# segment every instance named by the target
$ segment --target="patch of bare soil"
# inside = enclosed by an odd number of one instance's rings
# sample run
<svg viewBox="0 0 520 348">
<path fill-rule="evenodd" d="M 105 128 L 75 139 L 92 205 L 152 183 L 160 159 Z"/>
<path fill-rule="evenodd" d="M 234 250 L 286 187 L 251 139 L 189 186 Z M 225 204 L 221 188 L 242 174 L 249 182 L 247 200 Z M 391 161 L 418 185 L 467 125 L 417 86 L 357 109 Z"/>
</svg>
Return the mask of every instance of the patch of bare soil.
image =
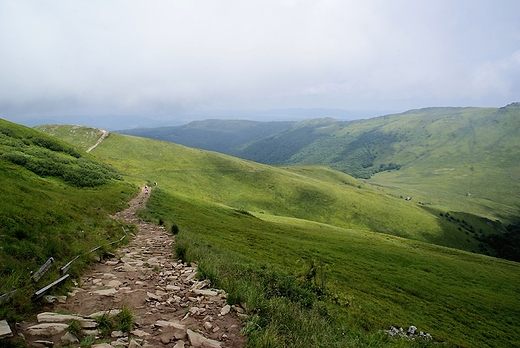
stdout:
<svg viewBox="0 0 520 348">
<path fill-rule="evenodd" d="M 57 313 L 74 313 L 83 321 L 88 321 L 94 313 L 129 308 L 135 317 L 135 329 L 128 334 L 113 331 L 112 338 L 104 341 L 113 346 L 134 347 L 140 346 L 155 347 L 243 347 L 247 341 L 240 332 L 244 325 L 242 320 L 246 317 L 241 307 L 226 305 L 226 295 L 224 291 L 212 288 L 208 281 L 196 281 L 196 266 L 187 265 L 173 258 L 173 236 L 162 227 L 139 220 L 135 215 L 136 211 L 143 208 L 149 195 L 144 190 L 131 201 L 128 209 L 118 213 L 116 217 L 138 226 L 138 233 L 129 244 L 119 249 L 114 257 L 100 262 L 83 276 L 77 288 L 66 298 L 62 298 L 48 310 Z M 49 322 L 70 322 L 70 318 L 60 319 L 58 315 L 38 315 L 38 323 L 19 323 L 17 329 L 32 346 L 43 346 L 78 345 L 70 335 L 66 335 L 67 329 L 63 325 L 50 332 L 35 328 Z M 99 334 L 94 325 L 84 324 L 86 333 Z"/>
</svg>

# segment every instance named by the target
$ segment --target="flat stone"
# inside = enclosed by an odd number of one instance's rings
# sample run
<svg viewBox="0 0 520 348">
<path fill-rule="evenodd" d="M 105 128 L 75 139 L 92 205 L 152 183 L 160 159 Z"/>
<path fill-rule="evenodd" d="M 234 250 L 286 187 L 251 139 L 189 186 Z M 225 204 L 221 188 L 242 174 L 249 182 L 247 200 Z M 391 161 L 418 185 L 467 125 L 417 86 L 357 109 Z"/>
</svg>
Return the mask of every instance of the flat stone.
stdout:
<svg viewBox="0 0 520 348">
<path fill-rule="evenodd" d="M 115 280 L 111 280 L 105 285 L 108 287 L 117 289 L 118 288 L 123 284 L 121 281 L 114 279 Z"/>
<path fill-rule="evenodd" d="M 1 320 L 0 323 L 0 338 L 5 338 L 14 336 L 9 325 L 6 320 Z"/>
<path fill-rule="evenodd" d="M 110 344 L 106 343 L 101 343 L 99 344 L 95 344 L 90 347 L 94 348 L 113 348 Z"/>
<path fill-rule="evenodd" d="M 194 348 L 221 348 L 221 343 L 217 341 L 206 338 L 204 336 L 189 329 L 187 331 L 188 338 L 191 344 Z"/>
<path fill-rule="evenodd" d="M 181 288 L 179 286 L 173 285 L 167 285 L 166 288 L 167 291 L 179 291 Z"/>
<path fill-rule="evenodd" d="M 41 323 L 43 324 L 39 324 L 32 326 L 28 327 L 27 331 L 30 335 L 47 336 L 52 336 L 54 335 L 63 333 L 68 327 L 68 325 L 63 323 Z"/>
<path fill-rule="evenodd" d="M 201 290 L 194 290 L 194 293 L 198 295 L 209 296 L 209 297 L 213 296 L 217 296 L 219 294 L 216 291 L 203 289 Z"/>
<path fill-rule="evenodd" d="M 37 314 L 37 319 L 38 323 L 67 323 L 71 321 L 72 320 L 76 320 L 80 321 L 84 320 L 83 317 L 78 316 L 74 315 L 67 315 L 50 312 L 45 312 Z"/>
<path fill-rule="evenodd" d="M 93 313 L 88 317 L 93 318 L 101 317 L 106 314 L 110 317 L 112 317 L 117 315 L 122 311 L 119 309 L 111 309 L 113 310 L 105 311 L 101 311 Z"/>
<path fill-rule="evenodd" d="M 156 295 L 156 294 L 149 292 L 147 292 L 147 294 L 148 298 L 153 300 L 160 301 L 161 299 L 161 297 Z"/>
<path fill-rule="evenodd" d="M 118 291 L 116 289 L 112 288 L 108 289 L 105 289 L 93 291 L 93 293 L 98 295 L 105 296 L 111 296 L 115 295 Z"/>
<path fill-rule="evenodd" d="M 136 330 L 134 330 L 130 332 L 131 334 L 136 336 L 140 338 L 148 336 L 150 336 L 150 334 L 142 330 L 138 329 Z"/>
<path fill-rule="evenodd" d="M 176 328 L 181 330 L 185 330 L 186 329 L 185 325 L 177 322 L 172 321 L 158 320 L 157 320 L 155 324 L 155 326 L 162 327 L 171 327 Z"/>
</svg>

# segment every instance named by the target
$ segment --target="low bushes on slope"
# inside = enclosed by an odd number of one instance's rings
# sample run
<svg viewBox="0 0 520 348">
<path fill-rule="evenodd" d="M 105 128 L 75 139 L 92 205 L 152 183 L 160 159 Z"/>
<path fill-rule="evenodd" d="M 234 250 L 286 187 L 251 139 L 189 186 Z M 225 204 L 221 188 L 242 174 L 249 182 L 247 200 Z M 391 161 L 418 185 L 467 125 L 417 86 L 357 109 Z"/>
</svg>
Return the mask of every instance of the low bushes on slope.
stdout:
<svg viewBox="0 0 520 348">
<path fill-rule="evenodd" d="M 122 180 L 120 174 L 108 165 L 92 160 L 90 156 L 81 153 L 71 146 L 58 140 L 33 130 L 15 126 L 5 121 L 0 121 L 0 159 L 21 166 L 42 177 L 57 177 L 72 185 L 79 187 L 93 187 L 105 184 L 112 179 Z"/>
<path fill-rule="evenodd" d="M 66 173 L 63 168 L 71 168 L 69 173 L 76 173 L 83 180 L 105 166 L 77 152 L 73 148 L 30 129 L 12 124 L 1 122 L 0 141 L 0 181 L 2 185 L 0 204 L 0 295 L 18 289 L 11 301 L 0 307 L 0 318 L 14 320 L 30 313 L 34 305 L 29 299 L 36 290 L 59 278 L 59 268 L 79 255 L 80 257 L 70 268 L 69 273 L 76 277 L 95 255 L 87 253 L 95 247 L 101 246 L 100 252 L 109 249 L 108 243 L 120 239 L 124 234 L 123 226 L 128 232 L 130 227 L 122 225 L 108 216 L 125 208 L 128 200 L 137 192 L 137 188 L 118 180 L 110 180 L 105 177 L 103 185 L 81 185 L 79 180 L 71 182 L 61 175 L 53 175 L 55 170 L 59 173 Z M 31 279 L 32 274 L 51 257 L 55 260 L 54 265 L 42 279 L 36 282 Z M 80 162 L 79 166 L 92 167 L 85 173 L 73 168 L 75 159 Z M 15 156 L 31 158 L 22 164 L 17 160 L 12 160 Z"/>
</svg>

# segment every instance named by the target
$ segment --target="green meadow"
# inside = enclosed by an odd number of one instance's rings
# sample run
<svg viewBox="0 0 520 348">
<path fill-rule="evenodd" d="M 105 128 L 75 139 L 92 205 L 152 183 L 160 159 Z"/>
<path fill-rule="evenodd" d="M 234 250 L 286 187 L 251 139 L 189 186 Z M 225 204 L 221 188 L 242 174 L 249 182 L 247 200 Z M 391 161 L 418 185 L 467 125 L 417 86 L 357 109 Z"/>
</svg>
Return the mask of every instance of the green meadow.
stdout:
<svg viewBox="0 0 520 348">
<path fill-rule="evenodd" d="M 211 279 L 214 285 L 228 291 L 228 303 L 242 303 L 250 314 L 244 330 L 250 347 L 432 347 L 440 344 L 456 347 L 508 347 L 520 345 L 518 318 L 520 314 L 520 269 L 517 263 L 482 255 L 475 235 L 492 234 L 503 225 L 469 213 L 458 213 L 439 206 L 406 201 L 383 185 L 377 186 L 325 167 L 309 166 L 272 167 L 224 155 L 165 142 L 112 133 L 84 159 L 94 161 L 88 168 L 108 175 L 107 182 L 94 187 L 77 187 L 65 181 L 65 176 L 38 175 L 19 164 L 3 161 L 6 173 L 27 175 L 33 188 L 40 182 L 49 185 L 50 199 L 43 204 L 76 201 L 67 194 L 71 192 L 77 196 L 78 214 L 57 224 L 66 232 L 74 221 L 85 221 L 96 212 L 99 219 L 92 225 L 112 232 L 109 237 L 121 235 L 123 229 L 107 215 L 122 208 L 139 185 L 158 183 L 158 187 L 153 189 L 147 208 L 139 214 L 144 219 L 164 225 L 176 235 L 175 253 L 183 260 L 199 264 L 199 278 Z M 381 333 L 391 325 L 407 327 L 412 325 L 434 336 L 434 342 L 393 339 Z M 91 129 L 57 128 L 52 131 L 60 138 L 73 137 L 70 141 L 79 148 L 88 148 Z M 72 158 L 59 174 L 78 167 Z M 42 216 L 59 207 L 48 205 L 49 210 L 34 211 L 35 215 Z M 71 236 L 80 243 L 87 235 L 77 233 Z M 28 200 L 21 189 L 11 194 Z M 22 147 L 23 156 L 34 153 Z M 74 231 L 83 230 L 89 224 L 83 224 Z M 86 234 L 100 234 L 93 228 Z"/>
<path fill-rule="evenodd" d="M 179 230 L 177 252 L 182 258 L 200 263 L 202 277 L 209 278 L 229 291 L 233 301 L 246 302 L 256 321 L 250 328 L 251 346 L 371 346 L 409 344 L 390 341 L 378 333 L 390 325 L 414 326 L 433 335 L 437 340 L 456 346 L 510 346 L 520 343 L 516 332 L 520 303 L 517 293 L 520 283 L 518 264 L 464 251 L 473 247 L 476 241 L 453 223 L 438 215 L 439 211 L 392 197 L 345 174 L 321 167 L 269 167 L 223 155 L 147 139 L 112 134 L 92 154 L 127 175 L 131 182 L 159 183 L 143 217 Z M 289 323 L 277 317 L 277 309 L 295 314 L 287 333 Z M 304 324 L 306 315 L 317 316 L 311 324 Z M 441 246 L 448 245 L 462 250 Z"/>
</svg>

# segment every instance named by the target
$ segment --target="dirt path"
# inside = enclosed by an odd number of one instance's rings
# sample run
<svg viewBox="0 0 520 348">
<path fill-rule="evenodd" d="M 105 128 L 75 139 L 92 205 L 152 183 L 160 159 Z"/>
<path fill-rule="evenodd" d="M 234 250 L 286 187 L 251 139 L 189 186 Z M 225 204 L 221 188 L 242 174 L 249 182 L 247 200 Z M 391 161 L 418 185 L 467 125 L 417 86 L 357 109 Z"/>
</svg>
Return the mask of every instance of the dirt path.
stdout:
<svg viewBox="0 0 520 348">
<path fill-rule="evenodd" d="M 75 313 L 86 319 L 95 312 L 130 308 L 136 319 L 135 330 L 129 334 L 119 337 L 120 333 L 112 333 L 113 338 L 107 341 L 114 346 L 135 347 L 138 342 L 141 346 L 155 347 L 244 347 L 246 340 L 240 333 L 243 324 L 238 317 L 243 309 L 239 307 L 230 308 L 226 304 L 226 294 L 220 290 L 211 289 L 206 282 L 196 281 L 196 268 L 182 263 L 174 259 L 172 254 L 174 242 L 172 236 L 161 227 L 141 221 L 135 215 L 136 210 L 143 208 L 149 195 L 143 191 L 131 201 L 128 209 L 117 214 L 116 217 L 138 226 L 138 233 L 129 244 L 119 249 L 116 257 L 100 262 L 82 277 L 80 286 L 52 308 L 53 312 Z M 30 329 L 37 324 L 41 325 L 46 321 L 42 314 L 38 323 L 19 323 L 20 330 L 33 346 L 46 346 L 42 341 L 53 342 L 55 346 L 68 344 L 63 331 L 42 337 L 41 331 Z"/>
<path fill-rule="evenodd" d="M 105 130 L 100 130 L 102 133 L 101 137 L 98 139 L 96 143 L 86 150 L 87 153 L 89 153 L 101 143 L 109 134 L 109 132 Z"/>
</svg>

